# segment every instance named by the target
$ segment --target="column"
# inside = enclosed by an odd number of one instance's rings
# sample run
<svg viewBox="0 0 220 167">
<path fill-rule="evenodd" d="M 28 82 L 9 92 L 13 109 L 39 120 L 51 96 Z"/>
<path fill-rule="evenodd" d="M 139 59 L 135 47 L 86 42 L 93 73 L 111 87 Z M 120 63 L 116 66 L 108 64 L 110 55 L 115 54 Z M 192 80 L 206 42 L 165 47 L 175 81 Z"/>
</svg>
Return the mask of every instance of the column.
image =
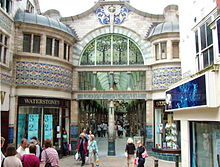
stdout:
<svg viewBox="0 0 220 167">
<path fill-rule="evenodd" d="M 190 142 L 189 127 L 189 122 L 186 120 L 181 120 L 181 153 L 182 151 L 181 158 L 182 166 L 186 167 L 190 167 Z"/>
<path fill-rule="evenodd" d="M 172 60 L 173 56 L 171 55 L 173 55 L 172 50 L 172 41 L 171 40 L 167 40 L 167 60 Z"/>
<path fill-rule="evenodd" d="M 150 98 L 149 100 L 146 100 L 146 140 L 147 150 L 150 154 L 152 152 L 153 142 L 153 133 L 154 129 L 153 124 L 153 102 Z"/>
<path fill-rule="evenodd" d="M 131 72 L 129 72 L 131 71 L 127 72 L 128 80 L 128 86 L 127 90 L 130 91 L 131 91 Z"/>
<path fill-rule="evenodd" d="M 97 72 L 93 72 L 93 86 L 92 90 L 95 91 L 96 91 L 96 83 L 97 79 L 96 81 L 97 77 Z"/>
<path fill-rule="evenodd" d="M 77 141 L 79 134 L 79 129 L 78 125 L 79 119 L 78 120 L 79 114 L 79 101 L 77 100 L 72 100 L 71 103 L 71 107 L 70 122 L 70 141 L 72 149 L 72 154 L 76 152 L 75 151 L 77 146 Z"/>
<path fill-rule="evenodd" d="M 108 129 L 108 155 L 112 155 L 111 156 L 115 155 L 115 128 L 114 113 L 114 104 L 112 99 L 109 104 L 109 111 L 108 126 L 109 124 Z"/>
<path fill-rule="evenodd" d="M 110 79 L 109 77 L 110 83 L 110 90 L 113 90 L 113 77 L 114 73 L 112 72 L 110 72 L 110 77 L 109 75 Z"/>
</svg>

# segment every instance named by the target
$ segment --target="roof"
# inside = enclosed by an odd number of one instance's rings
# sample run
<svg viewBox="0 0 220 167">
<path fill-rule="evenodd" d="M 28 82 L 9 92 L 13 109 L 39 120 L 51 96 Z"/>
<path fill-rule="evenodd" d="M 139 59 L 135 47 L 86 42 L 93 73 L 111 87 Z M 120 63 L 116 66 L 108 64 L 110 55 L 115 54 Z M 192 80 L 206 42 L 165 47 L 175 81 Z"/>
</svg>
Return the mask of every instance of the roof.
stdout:
<svg viewBox="0 0 220 167">
<path fill-rule="evenodd" d="M 163 22 L 165 23 L 161 23 L 152 28 L 147 36 L 147 38 L 150 38 L 154 36 L 166 33 L 178 33 L 179 31 L 179 23 L 175 22 Z"/>
<path fill-rule="evenodd" d="M 45 26 L 59 30 L 67 33 L 71 35 L 77 39 L 78 39 L 77 35 L 75 31 L 63 23 L 59 21 L 45 16 L 32 13 L 28 13 L 23 11 L 19 9 L 16 13 L 15 18 L 14 16 L 14 21 L 17 22 L 21 22 L 30 24 L 34 24 L 38 25 Z"/>
</svg>

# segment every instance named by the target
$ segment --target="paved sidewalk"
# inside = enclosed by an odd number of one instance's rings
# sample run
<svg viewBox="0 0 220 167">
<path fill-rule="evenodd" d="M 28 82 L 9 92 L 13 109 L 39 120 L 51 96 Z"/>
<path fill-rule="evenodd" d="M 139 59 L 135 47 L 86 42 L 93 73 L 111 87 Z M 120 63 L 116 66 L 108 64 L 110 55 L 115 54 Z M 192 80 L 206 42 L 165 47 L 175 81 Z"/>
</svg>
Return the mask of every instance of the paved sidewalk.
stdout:
<svg viewBox="0 0 220 167">
<path fill-rule="evenodd" d="M 101 156 L 100 159 L 100 167 L 127 167 L 126 162 L 126 158 L 122 156 Z M 81 162 L 75 160 L 74 157 L 75 156 L 69 156 L 61 159 L 59 165 L 61 167 L 80 167 L 81 163 Z M 175 167 L 175 164 L 176 163 L 167 161 L 159 160 L 159 167 Z M 146 159 L 145 166 L 146 167 L 154 167 L 154 159 L 153 157 L 149 157 Z M 91 165 L 85 165 L 85 167 L 91 167 Z M 181 165 L 178 166 L 181 167 Z"/>
</svg>

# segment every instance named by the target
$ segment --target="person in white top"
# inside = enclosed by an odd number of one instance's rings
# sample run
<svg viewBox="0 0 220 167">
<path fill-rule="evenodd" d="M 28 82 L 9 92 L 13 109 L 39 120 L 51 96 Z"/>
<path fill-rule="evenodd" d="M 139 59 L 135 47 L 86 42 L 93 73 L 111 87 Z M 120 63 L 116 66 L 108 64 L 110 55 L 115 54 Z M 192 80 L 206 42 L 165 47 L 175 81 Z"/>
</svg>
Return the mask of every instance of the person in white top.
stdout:
<svg viewBox="0 0 220 167">
<path fill-rule="evenodd" d="M 9 145 L 6 150 L 6 155 L 8 156 L 4 159 L 3 160 L 1 163 L 2 163 L 2 166 L 7 167 L 22 167 L 22 163 L 20 159 L 15 156 L 16 154 L 16 149 L 13 145 Z"/>
<path fill-rule="evenodd" d="M 18 149 L 17 150 L 17 155 L 15 155 L 19 158 L 25 154 L 29 154 L 28 141 L 26 138 L 23 138 L 21 141 L 21 143 Z"/>
</svg>

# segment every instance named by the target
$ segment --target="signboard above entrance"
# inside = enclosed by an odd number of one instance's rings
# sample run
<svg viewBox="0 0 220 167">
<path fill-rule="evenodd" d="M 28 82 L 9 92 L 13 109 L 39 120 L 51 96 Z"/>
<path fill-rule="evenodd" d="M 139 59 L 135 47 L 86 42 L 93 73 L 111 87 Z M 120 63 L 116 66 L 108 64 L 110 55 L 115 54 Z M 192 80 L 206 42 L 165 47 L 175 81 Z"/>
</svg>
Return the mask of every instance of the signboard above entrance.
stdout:
<svg viewBox="0 0 220 167">
<path fill-rule="evenodd" d="M 136 94 L 132 93 L 128 94 L 119 94 L 113 93 L 115 94 L 111 93 L 112 94 L 108 93 L 110 94 L 79 94 L 77 95 L 77 99 L 80 99 L 78 100 L 83 99 L 147 99 L 147 94 Z"/>
</svg>

